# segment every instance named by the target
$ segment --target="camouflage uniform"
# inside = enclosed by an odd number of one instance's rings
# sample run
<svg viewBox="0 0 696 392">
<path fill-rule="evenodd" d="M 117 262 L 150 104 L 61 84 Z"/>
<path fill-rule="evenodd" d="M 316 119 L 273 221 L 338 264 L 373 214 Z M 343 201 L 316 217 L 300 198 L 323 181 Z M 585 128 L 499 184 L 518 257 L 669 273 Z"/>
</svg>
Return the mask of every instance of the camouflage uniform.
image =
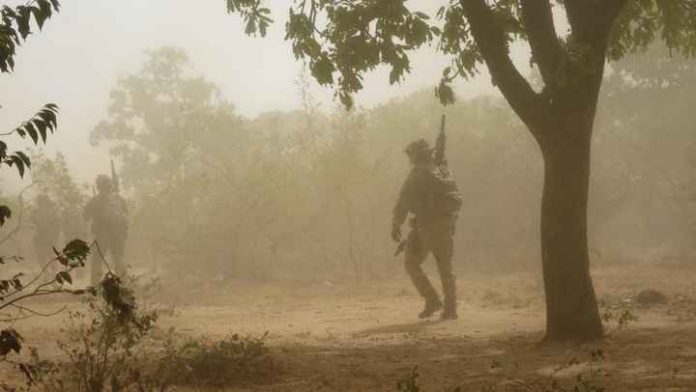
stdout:
<svg viewBox="0 0 696 392">
<path fill-rule="evenodd" d="M 405 269 L 419 293 L 426 301 L 426 307 L 419 317 L 427 317 L 442 307 L 438 294 L 422 269 L 422 264 L 431 252 L 434 256 L 443 287 L 444 305 L 443 318 L 456 318 L 456 286 L 451 262 L 453 254 L 453 237 L 457 215 L 456 210 L 443 212 L 435 202 L 434 190 L 437 186 L 438 176 L 448 175 L 445 168 L 437 167 L 430 158 L 431 151 L 423 139 L 411 144 L 406 150 L 414 165 L 402 187 L 393 213 L 392 234 L 395 240 L 400 240 L 400 228 L 410 211 L 414 216 L 410 221 L 411 229 L 408 235 L 405 251 Z"/>
<path fill-rule="evenodd" d="M 60 220 L 55 203 L 45 195 L 39 195 L 36 200 L 36 207 L 32 212 L 30 216 L 30 221 L 34 224 L 35 228 L 33 239 L 33 244 L 36 261 L 42 266 L 53 258 L 52 247 L 56 245 L 60 232 Z"/>
<path fill-rule="evenodd" d="M 128 210 L 124 199 L 117 193 L 113 191 L 113 185 L 109 177 L 101 175 L 97 179 L 98 194 L 89 200 L 84 210 L 84 217 L 92 221 L 91 231 L 100 251 L 107 261 L 112 262 L 117 274 L 122 275 L 126 272 L 123 263 L 124 250 L 128 227 L 127 216 Z M 97 284 L 102 278 L 102 265 L 100 252 L 94 252 L 91 261 L 91 280 L 93 285 Z"/>
</svg>

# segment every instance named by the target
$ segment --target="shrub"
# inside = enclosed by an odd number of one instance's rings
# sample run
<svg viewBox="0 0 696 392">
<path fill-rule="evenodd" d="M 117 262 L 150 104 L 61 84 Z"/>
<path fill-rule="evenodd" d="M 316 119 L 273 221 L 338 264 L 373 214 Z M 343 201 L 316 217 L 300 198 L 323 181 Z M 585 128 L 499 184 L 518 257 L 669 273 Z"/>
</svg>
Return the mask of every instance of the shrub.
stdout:
<svg viewBox="0 0 696 392">
<path fill-rule="evenodd" d="M 232 334 L 220 340 L 216 340 L 206 337 L 197 338 L 187 337 L 178 340 L 171 338 L 166 342 L 164 353 L 161 358 L 156 373 L 158 378 L 169 385 L 177 385 L 219 387 L 263 379 L 269 379 L 277 370 L 269 355 L 265 342 L 267 333 L 257 338 Z"/>
</svg>

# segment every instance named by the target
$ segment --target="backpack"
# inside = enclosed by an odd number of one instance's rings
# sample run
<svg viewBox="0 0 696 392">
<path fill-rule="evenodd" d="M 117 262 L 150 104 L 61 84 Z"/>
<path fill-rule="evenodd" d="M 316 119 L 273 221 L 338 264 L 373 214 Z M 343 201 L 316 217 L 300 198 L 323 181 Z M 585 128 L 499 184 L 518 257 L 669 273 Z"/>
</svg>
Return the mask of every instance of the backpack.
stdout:
<svg viewBox="0 0 696 392">
<path fill-rule="evenodd" d="M 95 220 L 99 222 L 99 226 L 113 233 L 126 233 L 128 226 L 128 219 L 123 200 L 122 200 L 118 194 L 110 194 L 100 200 L 98 204 Z"/>
<path fill-rule="evenodd" d="M 454 215 L 460 210 L 463 203 L 462 195 L 459 191 L 455 181 L 447 167 L 439 166 L 432 171 L 432 178 L 430 206 L 432 211 L 437 215 Z"/>
</svg>

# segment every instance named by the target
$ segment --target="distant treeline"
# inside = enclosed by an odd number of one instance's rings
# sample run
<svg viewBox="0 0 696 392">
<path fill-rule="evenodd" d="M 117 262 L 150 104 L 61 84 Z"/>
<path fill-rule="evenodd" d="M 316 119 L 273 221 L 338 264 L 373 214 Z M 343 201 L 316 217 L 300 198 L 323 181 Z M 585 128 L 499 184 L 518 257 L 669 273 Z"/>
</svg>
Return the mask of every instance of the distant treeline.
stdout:
<svg viewBox="0 0 696 392">
<path fill-rule="evenodd" d="M 188 57 L 178 49 L 164 48 L 149 53 L 141 71 L 121 79 L 112 93 L 108 117 L 92 131 L 92 142 L 109 144 L 118 160 L 125 193 L 132 207 L 132 226 L 129 246 L 130 262 L 186 279 L 196 274 L 224 279 L 241 277 L 333 279 L 377 277 L 401 270 L 388 235 L 393 202 L 409 167 L 402 149 L 417 136 L 434 141 L 441 113 L 447 113 L 447 157 L 465 199 L 456 232 L 456 267 L 511 268 L 538 264 L 539 205 L 542 183 L 542 161 L 535 142 L 503 101 L 490 97 L 462 100 L 444 109 L 427 90 L 369 110 L 344 111 L 338 108 L 328 115 L 310 96 L 306 78 L 298 77 L 298 93 L 303 99 L 303 111 L 267 113 L 252 119 L 241 117 L 210 82 L 190 73 Z M 603 90 L 594 143 L 589 218 L 592 262 L 646 259 L 658 261 L 693 259 L 696 252 L 696 130 L 691 102 L 696 101 L 695 65 L 678 59 L 666 61 L 658 50 L 651 55 L 614 64 Z"/>
</svg>

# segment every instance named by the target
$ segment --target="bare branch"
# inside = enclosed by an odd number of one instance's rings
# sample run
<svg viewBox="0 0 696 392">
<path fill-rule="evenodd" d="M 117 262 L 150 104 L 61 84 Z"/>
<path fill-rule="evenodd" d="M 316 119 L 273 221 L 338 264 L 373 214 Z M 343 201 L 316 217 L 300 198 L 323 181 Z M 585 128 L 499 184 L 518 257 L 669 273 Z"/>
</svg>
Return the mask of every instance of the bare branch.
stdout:
<svg viewBox="0 0 696 392">
<path fill-rule="evenodd" d="M 17 309 L 21 312 L 24 312 L 34 316 L 48 317 L 56 315 L 64 311 L 67 307 L 67 305 L 62 306 L 62 307 L 57 310 L 50 312 L 46 313 L 37 311 L 29 308 L 25 306 L 16 304 L 12 304 L 13 307 Z"/>
<path fill-rule="evenodd" d="M 578 42 L 589 44 L 604 51 L 607 43 L 610 32 L 615 20 L 628 0 L 606 0 L 597 2 L 593 2 L 584 0 L 566 0 L 565 5 L 566 11 L 574 39 Z"/>
<path fill-rule="evenodd" d="M 552 86 L 555 73 L 558 66 L 560 56 L 562 56 L 563 52 L 555 29 L 551 5 L 549 0 L 521 0 L 523 24 L 528 36 L 528 40 L 531 48 L 533 59 L 537 64 L 544 82 L 546 86 Z"/>
<path fill-rule="evenodd" d="M 478 46 L 492 76 L 493 82 L 500 90 L 513 109 L 536 137 L 541 136 L 536 132 L 539 132 L 543 112 L 546 107 L 543 102 L 541 95 L 534 92 L 527 80 L 523 77 L 510 58 L 507 38 L 504 31 L 497 23 L 491 10 L 484 0 L 459 0 L 471 29 L 472 34 Z"/>
</svg>

